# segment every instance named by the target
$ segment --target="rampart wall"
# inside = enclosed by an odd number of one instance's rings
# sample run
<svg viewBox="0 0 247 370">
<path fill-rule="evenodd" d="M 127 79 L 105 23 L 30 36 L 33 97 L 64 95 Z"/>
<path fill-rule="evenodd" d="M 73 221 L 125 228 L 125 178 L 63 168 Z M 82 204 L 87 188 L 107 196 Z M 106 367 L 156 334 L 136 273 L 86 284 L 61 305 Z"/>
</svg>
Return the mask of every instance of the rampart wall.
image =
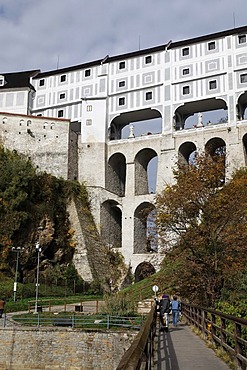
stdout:
<svg viewBox="0 0 247 370">
<path fill-rule="evenodd" d="M 70 169 L 70 179 L 77 175 L 77 169 L 73 169 L 71 163 L 76 163 L 74 151 L 70 147 L 74 145 L 77 146 L 77 142 L 70 133 L 70 120 L 65 120 L 33 116 L 29 116 L 18 114 L 4 113 L 0 113 L 0 143 L 6 148 L 10 150 L 14 150 L 30 159 L 37 168 L 38 171 L 45 171 L 55 176 L 59 177 L 68 178 L 69 167 Z"/>
</svg>

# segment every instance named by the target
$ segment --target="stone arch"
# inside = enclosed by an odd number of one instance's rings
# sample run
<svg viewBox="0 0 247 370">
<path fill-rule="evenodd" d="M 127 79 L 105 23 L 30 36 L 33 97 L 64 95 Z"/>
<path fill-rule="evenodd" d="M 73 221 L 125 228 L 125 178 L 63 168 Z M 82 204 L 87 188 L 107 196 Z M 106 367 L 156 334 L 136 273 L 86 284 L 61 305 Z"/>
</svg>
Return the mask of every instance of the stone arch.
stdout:
<svg viewBox="0 0 247 370">
<path fill-rule="evenodd" d="M 142 202 L 136 209 L 134 213 L 134 253 L 140 254 L 150 252 L 150 244 L 148 236 L 148 220 L 149 214 L 156 208 L 151 203 L 147 202 Z"/>
<path fill-rule="evenodd" d="M 225 141 L 222 138 L 216 137 L 209 140 L 208 141 L 205 146 L 205 153 L 209 155 L 215 160 L 217 160 L 218 157 L 222 157 L 224 160 L 224 172 L 221 180 L 220 181 L 222 185 L 225 181 L 226 167 L 225 163 L 226 161 L 226 145 Z"/>
<path fill-rule="evenodd" d="M 247 91 L 243 92 L 245 93 L 240 94 L 240 95 L 237 102 L 237 119 L 242 120 L 247 119 L 246 117 L 247 115 L 246 109 L 247 107 Z"/>
<path fill-rule="evenodd" d="M 124 196 L 125 194 L 126 172 L 126 160 L 125 156 L 121 153 L 115 153 L 109 158 L 106 169 L 106 188 L 107 190 L 120 196 Z"/>
<path fill-rule="evenodd" d="M 186 165 L 190 163 L 193 163 L 193 161 L 195 158 L 197 149 L 195 144 L 192 142 L 186 142 L 182 144 L 181 144 L 178 151 L 178 161 L 179 165 Z"/>
<path fill-rule="evenodd" d="M 140 263 L 136 268 L 135 273 L 135 282 L 141 281 L 142 280 L 152 275 L 156 272 L 154 266 L 149 262 L 143 261 L 145 262 Z"/>
<path fill-rule="evenodd" d="M 112 200 L 108 200 L 103 202 L 101 206 L 100 214 L 101 226 L 101 237 L 103 242 L 111 248 L 118 248 L 122 247 L 122 211 L 119 205 L 116 201 Z"/>
<path fill-rule="evenodd" d="M 226 144 L 224 140 L 222 138 L 218 137 L 215 137 L 209 140 L 208 141 L 205 146 L 205 152 L 211 156 L 211 157 L 224 155 L 225 157 L 226 153 Z"/>
<path fill-rule="evenodd" d="M 245 165 L 247 165 L 247 135 L 246 133 L 243 137 L 242 142 L 243 140 L 244 153 Z"/>
<path fill-rule="evenodd" d="M 201 112 L 206 119 L 206 115 L 210 114 L 210 117 L 214 112 L 223 111 L 227 111 L 227 105 L 226 101 L 222 98 L 208 98 L 210 99 L 205 99 L 197 101 L 188 102 L 180 106 L 175 110 L 174 115 L 174 126 L 175 130 L 181 130 L 187 128 L 191 128 L 186 126 L 186 120 L 190 117 L 196 114 L 195 119 L 195 123 L 190 127 L 196 127 L 198 123 L 198 119 L 197 114 Z M 212 124 L 211 120 L 207 117 L 207 122 L 203 122 L 203 125 Z M 215 123 L 223 123 L 222 119 L 220 119 Z M 227 120 L 227 118 L 224 119 Z"/>
<path fill-rule="evenodd" d="M 122 139 L 122 130 L 123 130 L 125 126 L 138 122 L 143 122 L 143 127 L 145 122 L 150 121 L 151 121 L 151 127 L 152 125 L 152 120 L 154 120 L 162 117 L 160 111 L 156 109 L 146 108 L 148 109 L 144 109 L 133 111 L 122 113 L 114 118 L 111 122 L 109 130 L 110 131 L 109 135 L 110 140 L 117 140 Z M 162 131 L 161 124 L 160 126 L 160 132 Z M 146 132 L 147 135 L 151 133 L 152 132 Z"/>
<path fill-rule="evenodd" d="M 139 195 L 148 194 L 152 177 L 157 176 L 157 172 L 156 174 L 148 172 L 148 167 L 151 160 L 156 157 L 157 159 L 157 154 L 155 150 L 148 148 L 147 148 L 140 150 L 136 155 L 134 160 L 135 166 L 135 195 Z"/>
</svg>

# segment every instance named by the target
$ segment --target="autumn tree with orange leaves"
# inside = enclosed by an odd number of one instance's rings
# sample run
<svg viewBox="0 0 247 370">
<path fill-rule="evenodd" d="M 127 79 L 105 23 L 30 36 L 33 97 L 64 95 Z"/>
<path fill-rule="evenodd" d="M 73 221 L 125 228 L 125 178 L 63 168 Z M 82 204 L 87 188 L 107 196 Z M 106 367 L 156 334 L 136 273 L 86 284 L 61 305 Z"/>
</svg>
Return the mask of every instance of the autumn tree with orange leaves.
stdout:
<svg viewBox="0 0 247 370">
<path fill-rule="evenodd" d="M 233 300 L 246 295 L 247 259 L 247 250 L 246 246 L 247 236 L 247 169 L 241 169 L 235 172 L 231 180 L 224 185 L 224 171 L 225 159 L 223 155 L 213 159 L 207 155 L 201 155 L 196 157 L 196 163 L 180 167 L 174 172 L 175 184 L 169 185 L 156 197 L 157 217 L 157 227 L 160 239 L 160 244 L 168 249 L 167 256 L 164 261 L 164 265 L 168 263 L 174 266 L 170 283 L 179 293 L 181 297 L 186 298 L 191 302 L 212 306 L 221 298 Z"/>
</svg>

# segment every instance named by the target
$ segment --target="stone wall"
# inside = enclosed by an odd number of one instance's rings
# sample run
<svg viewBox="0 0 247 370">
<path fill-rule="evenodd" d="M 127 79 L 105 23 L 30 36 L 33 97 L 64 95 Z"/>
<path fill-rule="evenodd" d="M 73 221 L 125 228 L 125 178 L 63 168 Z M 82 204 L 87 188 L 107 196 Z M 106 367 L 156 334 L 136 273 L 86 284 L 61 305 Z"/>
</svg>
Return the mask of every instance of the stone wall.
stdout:
<svg viewBox="0 0 247 370">
<path fill-rule="evenodd" d="M 72 179 L 77 176 L 77 169 L 72 168 L 72 164 L 77 166 L 77 160 L 74 153 L 76 149 L 71 149 L 69 154 L 69 146 L 77 148 L 77 144 L 75 135 L 70 134 L 70 120 L 30 116 L 18 114 L 0 113 L 0 143 L 6 148 L 10 150 L 15 150 L 19 153 L 30 159 L 38 171 L 47 172 L 57 177 L 62 177 L 67 180 L 69 174 Z M 70 172 L 67 170 L 70 163 Z"/>
<path fill-rule="evenodd" d="M 36 329 L 2 328 L 0 331 L 1 338 L 0 345 L 0 370 L 49 370 L 53 369 L 66 370 L 114 370 L 119 363 L 124 352 L 128 349 L 136 334 L 135 332 L 88 331 L 82 331 L 74 329 L 50 329 L 44 328 Z"/>
</svg>

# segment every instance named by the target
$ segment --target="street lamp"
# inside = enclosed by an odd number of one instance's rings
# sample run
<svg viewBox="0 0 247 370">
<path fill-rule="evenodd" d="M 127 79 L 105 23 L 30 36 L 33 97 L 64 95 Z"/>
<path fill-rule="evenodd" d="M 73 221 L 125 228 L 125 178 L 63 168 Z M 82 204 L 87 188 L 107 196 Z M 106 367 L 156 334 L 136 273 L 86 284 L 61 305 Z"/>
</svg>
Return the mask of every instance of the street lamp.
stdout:
<svg viewBox="0 0 247 370">
<path fill-rule="evenodd" d="M 42 250 L 38 241 L 35 246 L 36 248 L 36 250 L 38 254 L 37 267 L 36 284 L 36 291 L 35 308 L 35 312 L 33 313 L 38 313 L 38 296 L 39 280 L 39 268 L 40 258 L 40 254 Z"/>
<path fill-rule="evenodd" d="M 15 303 L 16 301 L 17 286 L 18 278 L 18 269 L 19 259 L 19 255 L 21 251 L 22 250 L 25 248 L 17 247 L 12 247 L 12 251 L 15 252 L 16 252 L 16 266 L 15 273 L 14 290 L 14 295 L 13 299 Z"/>
</svg>

